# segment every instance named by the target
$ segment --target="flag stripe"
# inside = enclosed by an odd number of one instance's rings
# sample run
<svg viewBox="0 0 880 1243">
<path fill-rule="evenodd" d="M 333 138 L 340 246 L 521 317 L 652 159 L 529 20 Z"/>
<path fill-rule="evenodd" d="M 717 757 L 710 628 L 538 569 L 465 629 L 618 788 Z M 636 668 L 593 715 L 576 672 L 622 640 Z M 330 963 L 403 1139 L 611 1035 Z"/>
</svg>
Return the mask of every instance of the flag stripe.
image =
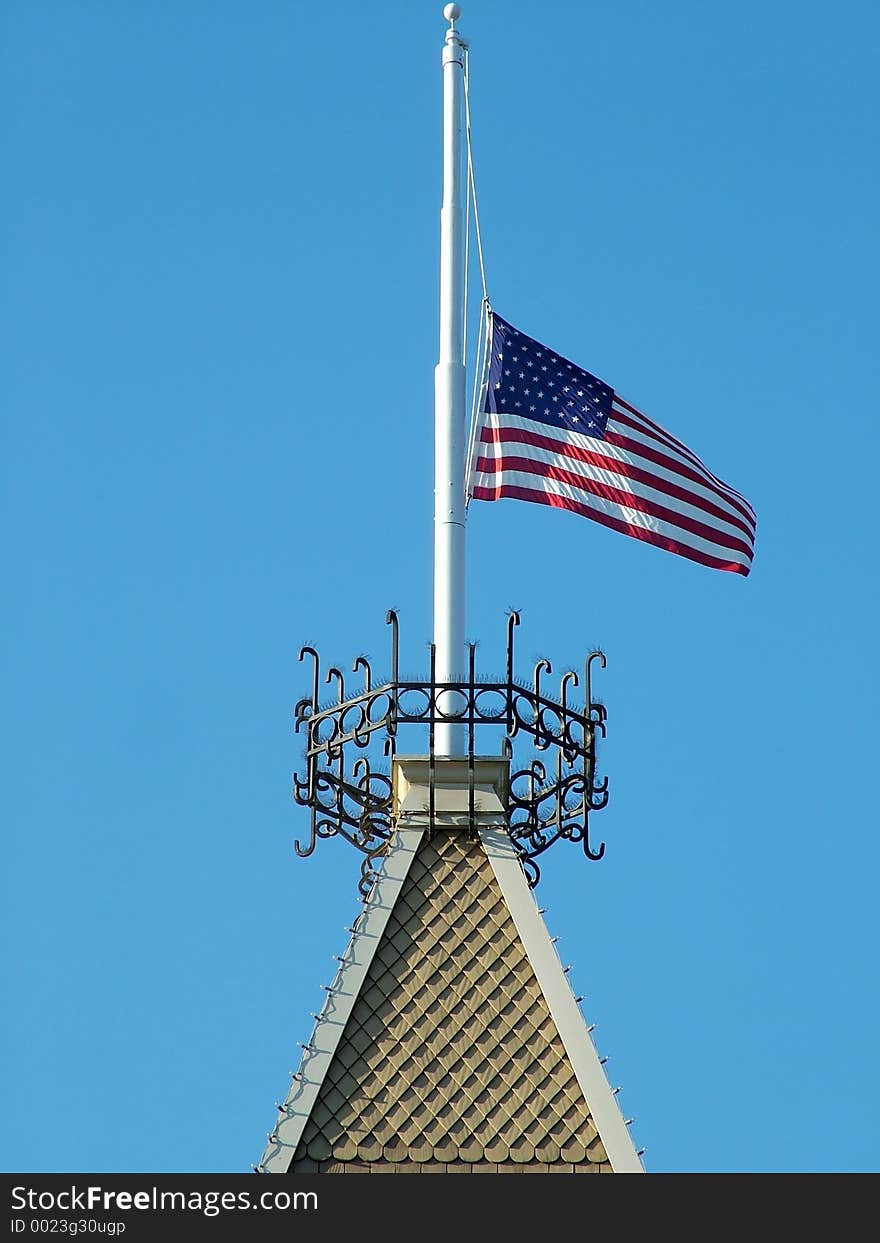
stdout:
<svg viewBox="0 0 880 1243">
<path fill-rule="evenodd" d="M 480 438 L 483 444 L 520 444 L 528 447 L 528 457 L 533 461 L 548 462 L 565 458 L 567 467 L 574 462 L 584 464 L 579 468 L 590 477 L 603 478 L 599 471 L 616 474 L 619 478 L 607 482 L 620 483 L 626 478 L 656 490 L 738 528 L 750 541 L 753 537 L 753 527 L 734 509 L 698 478 L 694 488 L 684 487 L 675 471 L 665 469 L 661 466 L 648 469 L 640 462 L 633 461 L 606 437 L 605 442 L 586 436 L 571 435 L 564 441 L 544 433 L 553 429 L 542 427 L 540 432 L 532 431 L 527 420 L 508 415 L 507 426 L 482 427 Z M 489 469 L 481 461 L 479 469 Z"/>
<path fill-rule="evenodd" d="M 656 521 L 652 524 L 657 530 L 662 526 L 672 537 L 686 539 L 686 533 L 726 551 L 738 552 L 747 558 L 751 555 L 751 544 L 741 537 L 741 533 L 724 530 L 717 525 L 711 526 L 681 508 L 671 509 L 650 496 L 614 486 L 598 478 L 569 471 L 553 463 L 538 462 L 525 458 L 504 458 L 494 466 L 485 458 L 477 464 L 490 488 L 493 475 L 502 475 L 502 486 L 511 485 L 522 488 L 539 479 L 544 479 L 548 493 L 569 497 L 578 502 L 589 503 L 589 496 L 594 496 L 624 509 L 643 514 Z"/>
<path fill-rule="evenodd" d="M 626 416 L 631 416 L 630 422 L 632 426 L 636 426 L 660 440 L 668 447 L 679 452 L 693 464 L 704 470 L 706 469 L 696 454 L 669 432 L 622 398 L 619 394 L 615 392 L 613 398 L 614 413 L 623 421 L 627 421 Z"/>
<path fill-rule="evenodd" d="M 738 502 L 751 519 L 755 518 L 753 509 L 743 496 L 708 470 L 698 457 L 669 434 L 662 434 L 662 429 L 658 429 L 642 416 L 640 421 L 635 420 L 616 407 L 617 397 L 615 396 L 609 425 L 625 425 L 646 443 L 658 443 L 680 457 L 727 497 Z"/>
<path fill-rule="evenodd" d="M 695 471 L 664 453 L 627 436 L 610 429 L 615 425 L 610 419 L 604 443 L 615 446 L 631 460 L 635 460 L 671 471 L 693 483 L 700 484 L 710 490 L 721 503 L 735 509 L 749 527 L 754 531 L 754 521 L 751 515 L 745 511 L 739 501 L 720 491 L 705 475 Z"/>
<path fill-rule="evenodd" d="M 580 502 L 568 497 L 548 493 L 543 490 L 504 484 L 494 488 L 476 485 L 473 491 L 473 498 L 490 501 L 506 498 L 518 499 L 565 509 L 580 514 L 611 528 L 714 569 L 730 571 L 744 575 L 749 573 L 748 562 L 716 556 L 699 548 L 674 539 L 663 532 L 628 521 L 618 516 L 620 509 L 615 505 L 603 510 L 593 505 Z"/>
<path fill-rule="evenodd" d="M 623 418 L 624 410 L 638 419 L 645 430 L 653 431 L 656 437 L 683 455 L 720 487 L 745 505 L 754 518 L 754 510 L 743 495 L 709 470 L 705 463 L 700 461 L 695 452 L 664 428 L 644 414 L 615 392 L 613 402 L 617 418 Z"/>
</svg>

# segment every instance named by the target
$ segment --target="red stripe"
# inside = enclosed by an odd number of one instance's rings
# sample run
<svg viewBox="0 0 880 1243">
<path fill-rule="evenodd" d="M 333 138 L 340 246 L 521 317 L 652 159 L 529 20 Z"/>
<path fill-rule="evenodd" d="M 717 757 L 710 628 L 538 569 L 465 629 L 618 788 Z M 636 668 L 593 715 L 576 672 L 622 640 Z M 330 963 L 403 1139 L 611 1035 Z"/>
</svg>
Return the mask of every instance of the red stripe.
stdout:
<svg viewBox="0 0 880 1243">
<path fill-rule="evenodd" d="M 663 439 L 672 447 L 677 448 L 689 456 L 694 457 L 691 450 L 674 436 L 642 412 L 623 399 L 620 395 L 615 392 L 613 398 L 613 403 L 637 418 L 646 430 L 653 431 L 658 437 Z"/>
<path fill-rule="evenodd" d="M 696 454 L 675 436 L 615 393 L 613 399 L 613 404 L 619 408 L 614 413 L 624 420 L 623 409 L 636 417 L 637 423 L 628 420 L 631 424 L 665 442 L 667 446 L 679 451 L 695 464 L 705 467 Z"/>
<path fill-rule="evenodd" d="M 740 501 L 745 505 L 750 517 L 755 518 L 754 510 L 744 496 L 710 471 L 695 453 L 675 437 L 628 403 L 615 394 L 613 401 L 618 408 L 612 410 L 612 416 L 615 422 L 622 423 L 652 437 L 674 451 L 678 452 L 705 474 L 708 478 L 728 495 Z M 636 420 L 631 419 L 619 409 L 621 405 L 637 416 Z"/>
<path fill-rule="evenodd" d="M 496 488 L 474 487 L 473 496 L 478 500 L 494 501 L 505 497 L 539 503 L 568 510 L 585 516 L 620 532 L 712 568 L 737 573 L 747 577 L 751 566 L 716 558 L 653 531 L 633 525 L 568 498 L 511 485 L 502 485 Z"/>
<path fill-rule="evenodd" d="M 695 535 L 704 540 L 741 552 L 749 558 L 752 554 L 752 546 L 734 536 L 673 509 L 596 480 L 589 479 L 551 463 L 537 462 L 527 458 L 506 456 L 500 459 L 479 458 L 476 470 L 484 475 L 510 469 L 557 481 L 602 498 L 610 503 L 633 509 Z"/>
<path fill-rule="evenodd" d="M 708 477 L 714 478 L 697 456 L 672 435 L 642 416 L 638 418 L 633 418 L 620 409 L 616 400 L 612 408 L 611 417 L 614 423 L 624 425 L 637 431 L 662 445 L 664 447 L 681 456 L 692 465 L 703 470 Z"/>
<path fill-rule="evenodd" d="M 755 522 L 753 515 L 736 499 L 720 491 L 710 479 L 673 458 L 617 432 L 606 429 L 605 442 L 621 449 L 637 458 L 653 462 L 693 482 L 699 483 L 713 491 L 722 500 L 738 511 L 744 519 L 749 529 L 754 530 Z"/>
<path fill-rule="evenodd" d="M 523 429 L 505 426 L 500 428 L 482 428 L 481 439 L 484 443 L 525 443 L 600 468 L 636 481 L 700 509 L 708 514 L 740 528 L 749 540 L 753 539 L 754 531 L 736 515 L 701 496 L 643 469 L 629 461 L 623 462 L 580 445 L 560 441 Z M 531 461 L 527 469 L 533 469 Z"/>
</svg>

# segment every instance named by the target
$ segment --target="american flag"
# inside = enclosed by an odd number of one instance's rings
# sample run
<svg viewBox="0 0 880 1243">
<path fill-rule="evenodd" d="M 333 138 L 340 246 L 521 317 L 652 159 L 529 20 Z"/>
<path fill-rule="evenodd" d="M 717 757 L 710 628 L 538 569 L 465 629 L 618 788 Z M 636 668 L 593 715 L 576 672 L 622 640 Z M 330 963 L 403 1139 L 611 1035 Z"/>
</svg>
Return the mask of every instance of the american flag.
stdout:
<svg viewBox="0 0 880 1243">
<path fill-rule="evenodd" d="M 573 511 L 625 534 L 716 569 L 748 575 L 753 557 L 756 525 L 755 512 L 743 496 L 710 472 L 692 451 L 625 400 L 608 385 L 490 312 L 488 382 L 476 430 L 468 493 L 473 499 L 491 501 L 507 497 L 545 504 Z"/>
</svg>

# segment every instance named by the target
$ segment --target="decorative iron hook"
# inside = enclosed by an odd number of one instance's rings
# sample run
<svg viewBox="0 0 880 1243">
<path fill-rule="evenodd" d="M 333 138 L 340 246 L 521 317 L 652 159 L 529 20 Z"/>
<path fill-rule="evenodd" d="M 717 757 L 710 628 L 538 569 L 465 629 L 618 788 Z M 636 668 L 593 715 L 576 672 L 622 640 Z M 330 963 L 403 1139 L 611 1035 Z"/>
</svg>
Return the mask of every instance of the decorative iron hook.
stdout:
<svg viewBox="0 0 880 1243">
<path fill-rule="evenodd" d="M 386 623 L 392 627 L 392 658 L 391 681 L 396 684 L 399 679 L 398 665 L 399 653 L 399 622 L 397 612 L 391 608 L 386 614 Z"/>
<path fill-rule="evenodd" d="M 352 667 L 352 671 L 355 672 L 361 667 L 364 671 L 364 693 L 369 694 L 371 690 L 372 672 L 369 662 L 365 656 L 358 656 L 355 660 Z"/>
<path fill-rule="evenodd" d="M 310 836 L 310 840 L 307 848 L 301 847 L 298 838 L 294 840 L 295 853 L 301 858 L 307 857 L 313 853 L 316 847 L 317 836 L 315 815 L 314 810 L 311 817 Z"/>
<path fill-rule="evenodd" d="M 297 773 L 293 773 L 293 791 L 294 799 L 297 804 L 307 806 L 311 804 L 312 785 L 310 780 L 304 780 L 300 779 Z"/>
<path fill-rule="evenodd" d="M 294 730 L 298 732 L 303 723 L 307 720 L 310 714 L 308 709 L 314 709 L 313 701 L 306 697 L 297 701 L 294 710 L 295 725 Z"/>
<path fill-rule="evenodd" d="M 539 700 L 541 695 L 540 678 L 542 672 L 552 673 L 552 667 L 549 661 L 543 658 L 538 660 L 534 668 L 534 695 L 535 699 L 534 708 L 535 746 L 540 750 L 544 750 L 548 748 L 552 739 L 549 733 L 544 730 L 543 710 L 540 706 Z"/>
<path fill-rule="evenodd" d="M 609 799 L 608 782 L 608 777 L 606 776 L 597 784 L 594 779 L 589 790 L 589 809 L 596 811 L 603 809 L 607 804 Z"/>
<path fill-rule="evenodd" d="M 592 850 L 589 840 L 589 831 L 588 816 L 585 811 L 584 820 L 584 827 L 583 846 L 586 856 L 593 861 L 597 861 L 601 860 L 605 852 L 605 842 L 602 841 L 597 851 Z"/>
<path fill-rule="evenodd" d="M 578 751 L 578 744 L 573 737 L 573 730 L 574 724 L 569 716 L 569 709 L 567 697 L 567 690 L 569 683 L 576 687 L 580 684 L 577 673 L 572 669 L 563 674 L 560 685 L 560 700 L 561 704 L 560 727 L 560 755 L 564 754 L 567 763 L 571 764 L 575 761 Z"/>
<path fill-rule="evenodd" d="M 391 684 L 390 701 L 387 722 L 387 733 L 391 746 L 390 754 L 394 754 L 394 740 L 397 730 L 398 709 L 399 703 L 399 622 L 397 612 L 391 608 L 386 614 L 386 624 L 390 625 L 392 629 L 391 660 Z"/>
<path fill-rule="evenodd" d="M 546 768 L 542 761 L 534 759 L 530 762 L 529 769 L 530 775 L 533 783 L 535 779 L 542 785 L 546 782 Z M 532 783 L 532 796 L 534 796 L 535 789 Z"/>
<path fill-rule="evenodd" d="M 520 625 L 520 615 L 518 611 L 512 610 L 508 617 L 507 630 L 507 676 L 508 684 L 512 684 L 514 675 L 514 629 Z"/>
<path fill-rule="evenodd" d="M 319 672 L 320 660 L 318 652 L 312 646 L 304 645 L 300 650 L 298 658 L 299 662 L 303 661 L 306 654 L 312 656 L 314 662 L 313 671 L 313 684 L 312 699 L 313 711 L 318 711 L 319 679 Z"/>
<path fill-rule="evenodd" d="M 342 672 L 335 667 L 331 667 L 328 672 L 324 682 L 330 683 L 335 676 L 337 683 L 337 691 L 339 704 L 343 702 L 345 698 L 344 679 Z"/>
<path fill-rule="evenodd" d="M 359 789 L 364 793 L 365 799 L 360 817 L 359 830 L 364 842 L 369 842 L 374 835 L 372 827 L 372 810 L 370 806 L 371 780 L 372 774 L 368 757 L 360 757 L 353 763 L 353 773 Z"/>
<path fill-rule="evenodd" d="M 540 695 L 540 676 L 542 672 L 552 673 L 552 667 L 550 662 L 543 658 L 537 661 L 534 670 L 534 689 L 536 698 Z"/>
<path fill-rule="evenodd" d="M 602 669 L 606 669 L 606 659 L 604 653 L 600 650 L 595 650 L 588 655 L 585 667 L 585 678 L 586 704 L 588 714 L 592 706 L 591 676 L 592 664 L 595 660 L 600 660 Z"/>
<path fill-rule="evenodd" d="M 562 711 L 561 716 L 561 721 L 564 727 L 568 717 L 568 709 L 567 690 L 570 683 L 575 687 L 579 686 L 579 679 L 577 674 L 573 669 L 564 673 L 560 685 L 560 698 Z"/>
</svg>

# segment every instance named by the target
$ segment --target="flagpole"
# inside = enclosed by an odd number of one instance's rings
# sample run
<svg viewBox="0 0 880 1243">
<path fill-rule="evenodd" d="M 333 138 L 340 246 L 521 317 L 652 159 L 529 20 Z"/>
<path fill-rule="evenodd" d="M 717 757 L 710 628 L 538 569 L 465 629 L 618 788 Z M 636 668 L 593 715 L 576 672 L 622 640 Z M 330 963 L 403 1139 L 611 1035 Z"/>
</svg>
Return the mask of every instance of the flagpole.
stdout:
<svg viewBox="0 0 880 1243">
<path fill-rule="evenodd" d="M 461 14 L 460 5 L 450 2 L 442 12 L 449 23 L 442 55 L 443 77 L 443 194 L 441 210 L 439 357 L 435 373 L 434 636 L 437 682 L 462 679 L 465 636 L 465 493 L 464 464 L 466 429 L 466 386 L 464 356 L 464 187 L 462 138 L 464 45 L 454 24 Z M 439 724 L 435 732 L 435 752 L 442 756 L 463 756 L 465 748 L 465 726 L 448 722 Z"/>
</svg>

